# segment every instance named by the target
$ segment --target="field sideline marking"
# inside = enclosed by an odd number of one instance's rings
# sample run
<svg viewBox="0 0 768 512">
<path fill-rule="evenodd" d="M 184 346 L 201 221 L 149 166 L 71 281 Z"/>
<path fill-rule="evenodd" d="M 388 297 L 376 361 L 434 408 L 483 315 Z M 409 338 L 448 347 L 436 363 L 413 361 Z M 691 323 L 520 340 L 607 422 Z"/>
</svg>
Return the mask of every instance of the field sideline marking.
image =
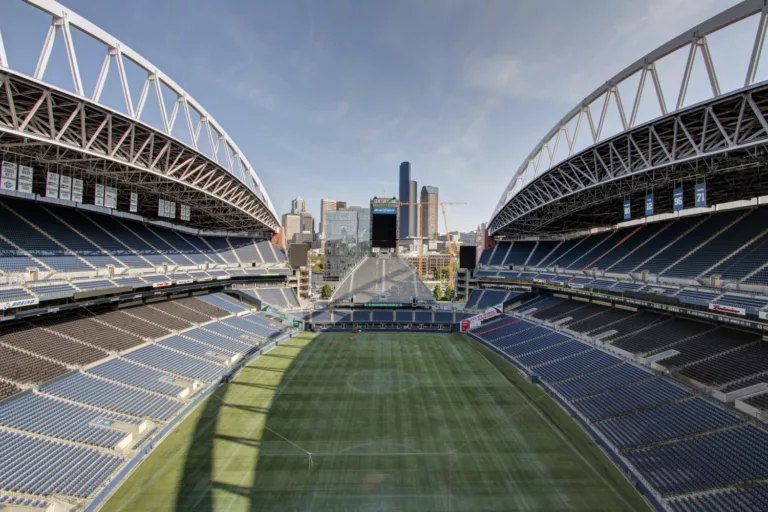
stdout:
<svg viewBox="0 0 768 512">
<path fill-rule="evenodd" d="M 608 482 L 597 470 L 592 463 L 588 460 L 580 453 L 569 439 L 555 426 L 550 418 L 542 413 L 538 407 L 532 406 L 541 398 L 550 396 L 542 390 L 543 395 L 534 400 L 529 397 L 510 382 L 516 393 L 520 395 L 528 404 L 528 408 L 533 409 L 540 418 L 545 421 L 552 431 L 570 448 L 572 452 L 590 468 L 593 472 L 611 491 L 618 498 L 631 510 L 636 510 L 613 485 Z M 507 376 L 502 373 L 500 369 L 493 364 L 484 354 L 480 353 L 488 364 L 494 368 L 503 378 L 509 382 Z"/>
</svg>

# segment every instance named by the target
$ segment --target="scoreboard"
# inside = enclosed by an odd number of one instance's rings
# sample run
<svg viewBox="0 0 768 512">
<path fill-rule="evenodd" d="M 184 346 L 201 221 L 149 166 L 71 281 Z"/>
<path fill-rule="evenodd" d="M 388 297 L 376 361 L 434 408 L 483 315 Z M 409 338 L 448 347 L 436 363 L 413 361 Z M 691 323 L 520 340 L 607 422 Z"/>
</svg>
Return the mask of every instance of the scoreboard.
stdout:
<svg viewBox="0 0 768 512">
<path fill-rule="evenodd" d="M 394 249 L 397 245 L 397 235 L 399 204 L 396 198 L 373 198 L 371 201 L 371 244 L 372 248 L 377 248 Z"/>
</svg>

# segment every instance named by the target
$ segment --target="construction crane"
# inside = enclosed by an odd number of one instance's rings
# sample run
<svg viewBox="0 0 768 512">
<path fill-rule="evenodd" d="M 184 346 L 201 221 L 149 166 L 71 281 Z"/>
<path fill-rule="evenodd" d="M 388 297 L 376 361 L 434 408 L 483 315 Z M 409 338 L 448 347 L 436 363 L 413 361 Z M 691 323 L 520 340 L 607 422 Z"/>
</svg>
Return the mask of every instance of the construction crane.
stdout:
<svg viewBox="0 0 768 512">
<path fill-rule="evenodd" d="M 446 213 L 445 203 L 440 203 L 443 215 L 446 234 L 446 242 L 449 252 L 449 276 L 448 285 L 455 289 L 454 280 L 454 263 L 456 255 L 458 242 L 452 240 L 448 226 L 447 211 Z"/>
<path fill-rule="evenodd" d="M 419 228 L 417 247 L 418 257 L 418 265 L 417 272 L 420 279 L 422 278 L 422 264 L 423 252 L 422 248 L 423 242 L 423 222 L 421 222 L 422 218 L 422 206 L 433 205 L 440 205 L 442 209 L 446 227 L 446 234 L 448 239 L 450 238 L 447 231 L 447 219 L 445 213 L 445 205 L 466 205 L 466 202 L 459 202 L 433 201 L 431 202 L 416 202 L 412 203 L 406 202 L 400 202 L 398 206 L 412 206 L 414 205 L 418 207 L 417 219 Z M 449 240 L 448 244 L 449 250 L 449 257 L 451 261 L 449 275 L 452 275 L 453 271 L 453 254 L 450 248 L 452 244 Z"/>
</svg>

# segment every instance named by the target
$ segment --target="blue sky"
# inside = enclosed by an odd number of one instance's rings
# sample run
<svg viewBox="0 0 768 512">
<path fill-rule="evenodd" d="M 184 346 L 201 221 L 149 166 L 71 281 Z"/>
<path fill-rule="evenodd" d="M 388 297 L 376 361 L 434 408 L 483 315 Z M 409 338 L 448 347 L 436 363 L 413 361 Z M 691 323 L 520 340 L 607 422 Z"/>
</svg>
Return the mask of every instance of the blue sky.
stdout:
<svg viewBox="0 0 768 512">
<path fill-rule="evenodd" d="M 63 3 L 120 39 L 163 70 L 200 102 L 232 136 L 258 172 L 280 215 L 289 209 L 292 196 L 301 195 L 316 216 L 322 196 L 364 205 L 373 196 L 396 195 L 398 163 L 409 159 L 417 183 L 438 186 L 442 200 L 468 202 L 450 209 L 450 229 L 470 230 L 488 219 L 510 177 L 540 138 L 581 99 L 621 69 L 654 48 L 736 2 L 731 0 L 590 0 L 545 2 L 516 0 L 365 0 L 291 0 L 269 1 L 138 0 L 126 1 L 69 0 Z M 50 19 L 17 0 L 0 1 L 0 26 L 11 66 L 31 74 Z M 724 90 L 743 83 L 742 58 L 731 58 L 732 48 L 750 47 L 754 31 L 733 30 L 710 41 L 715 62 L 735 71 L 719 76 Z M 77 52 L 88 91 L 103 61 L 103 50 L 85 46 Z M 53 62 L 63 46 L 57 45 L 45 80 L 68 87 L 68 68 Z M 107 86 L 103 101 L 121 106 L 123 97 Z M 144 77 L 135 75 L 133 89 L 137 95 Z M 693 82 L 690 93 L 692 100 L 701 92 Z"/>
</svg>

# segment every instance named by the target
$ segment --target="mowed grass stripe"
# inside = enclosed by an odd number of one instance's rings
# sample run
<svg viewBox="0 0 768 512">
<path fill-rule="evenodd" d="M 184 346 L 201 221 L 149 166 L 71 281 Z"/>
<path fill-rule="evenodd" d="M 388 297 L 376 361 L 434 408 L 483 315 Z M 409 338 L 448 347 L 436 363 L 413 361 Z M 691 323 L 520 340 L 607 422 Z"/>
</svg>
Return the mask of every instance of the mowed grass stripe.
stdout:
<svg viewBox="0 0 768 512">
<path fill-rule="evenodd" d="M 232 383 L 223 387 L 184 422 L 122 486 L 104 509 L 165 511 L 176 510 L 257 511 L 318 510 L 351 511 L 380 510 L 416 511 L 545 510 L 647 510 L 647 506 L 611 463 L 568 416 L 537 387 L 525 383 L 507 363 L 462 335 L 393 333 L 326 333 L 315 337 L 307 333 L 255 361 Z M 309 471 L 309 456 L 301 450 L 312 452 L 313 470 Z"/>
</svg>

